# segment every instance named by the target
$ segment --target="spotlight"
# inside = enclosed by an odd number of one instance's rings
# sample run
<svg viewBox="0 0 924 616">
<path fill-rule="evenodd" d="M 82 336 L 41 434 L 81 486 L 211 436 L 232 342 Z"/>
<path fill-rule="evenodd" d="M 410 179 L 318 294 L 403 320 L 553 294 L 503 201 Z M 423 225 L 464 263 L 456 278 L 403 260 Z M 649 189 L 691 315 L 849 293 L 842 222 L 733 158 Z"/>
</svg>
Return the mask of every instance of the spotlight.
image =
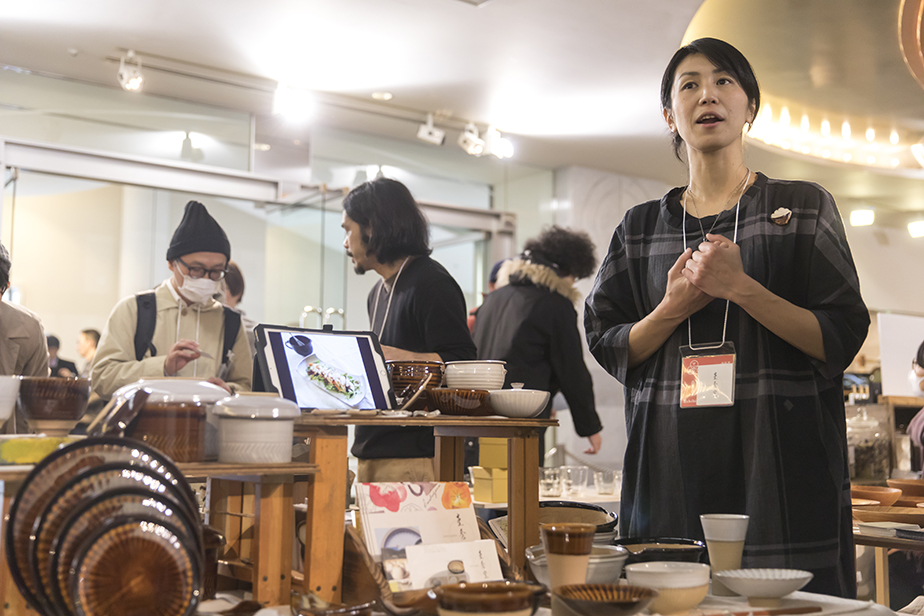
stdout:
<svg viewBox="0 0 924 616">
<path fill-rule="evenodd" d="M 426 123 L 419 126 L 417 133 L 417 137 L 422 140 L 435 145 L 442 145 L 445 141 L 445 131 L 433 126 L 433 114 L 428 114 Z"/>
<path fill-rule="evenodd" d="M 273 113 L 284 116 L 287 120 L 295 122 L 304 122 L 310 120 L 315 112 L 316 102 L 312 93 L 304 89 L 292 87 L 283 83 L 279 83 L 274 95 Z"/>
<path fill-rule="evenodd" d="M 924 237 L 924 220 L 918 220 L 911 222 L 907 225 L 909 233 L 912 238 L 917 238 Z"/>
<path fill-rule="evenodd" d="M 513 146 L 509 139 L 502 137 L 499 131 L 490 125 L 484 134 L 484 154 L 492 154 L 500 159 L 513 157 Z"/>
<path fill-rule="evenodd" d="M 875 211 L 871 208 L 862 208 L 851 211 L 850 216 L 850 224 L 855 227 L 860 226 L 868 226 L 873 224 L 875 219 Z"/>
<path fill-rule="evenodd" d="M 136 57 L 133 50 L 128 50 L 127 54 L 120 58 L 120 64 L 118 74 L 118 80 L 122 88 L 127 91 L 132 91 L 136 92 L 141 90 L 144 79 L 141 69 L 141 59 Z"/>
<path fill-rule="evenodd" d="M 485 150 L 485 142 L 479 136 L 478 131 L 474 123 L 468 123 L 461 134 L 458 141 L 459 146 L 467 153 L 474 156 L 481 156 Z"/>
<path fill-rule="evenodd" d="M 924 168 L 924 140 L 921 141 L 910 146 L 910 150 L 912 154 L 918 163 Z"/>
</svg>

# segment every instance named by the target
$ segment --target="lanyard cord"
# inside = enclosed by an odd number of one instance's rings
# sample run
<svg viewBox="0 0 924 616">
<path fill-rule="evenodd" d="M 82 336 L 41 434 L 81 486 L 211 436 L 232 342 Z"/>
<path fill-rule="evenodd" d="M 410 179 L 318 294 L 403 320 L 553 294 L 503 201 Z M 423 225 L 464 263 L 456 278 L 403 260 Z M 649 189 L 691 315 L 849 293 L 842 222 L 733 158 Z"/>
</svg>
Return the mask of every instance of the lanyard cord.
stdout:
<svg viewBox="0 0 924 616">
<path fill-rule="evenodd" d="M 385 328 L 389 314 L 391 303 L 402 271 L 407 262 L 410 257 L 406 257 L 402 263 L 395 277 L 395 281 L 390 292 L 383 319 L 383 322 L 379 332 L 377 334 L 380 340 Z M 373 309 L 371 326 L 374 334 L 375 321 L 380 298 L 381 290 L 385 285 L 385 281 L 383 280 L 377 291 Z"/>
<path fill-rule="evenodd" d="M 730 300 L 726 300 L 726 304 L 721 342 L 717 345 L 709 344 L 694 346 L 692 342 L 691 320 L 691 316 L 687 318 L 688 330 L 688 345 L 690 349 L 696 351 L 718 349 L 725 345 L 727 326 L 727 321 L 729 312 Z M 737 243 L 737 236 L 739 223 L 740 205 L 745 190 L 743 188 L 736 206 L 735 225 L 733 235 L 733 243 Z M 683 198 L 683 209 L 682 230 L 685 250 L 687 246 L 686 228 L 685 223 L 687 211 L 686 202 L 687 191 L 685 191 Z M 746 187 L 750 177 L 750 170 L 743 186 Z M 701 219 L 698 219 L 701 229 L 703 229 Z M 704 232 L 703 240 L 707 241 Z M 718 213 L 715 223 L 717 222 L 718 216 L 722 213 Z M 716 224 L 713 224 L 713 230 Z"/>
</svg>

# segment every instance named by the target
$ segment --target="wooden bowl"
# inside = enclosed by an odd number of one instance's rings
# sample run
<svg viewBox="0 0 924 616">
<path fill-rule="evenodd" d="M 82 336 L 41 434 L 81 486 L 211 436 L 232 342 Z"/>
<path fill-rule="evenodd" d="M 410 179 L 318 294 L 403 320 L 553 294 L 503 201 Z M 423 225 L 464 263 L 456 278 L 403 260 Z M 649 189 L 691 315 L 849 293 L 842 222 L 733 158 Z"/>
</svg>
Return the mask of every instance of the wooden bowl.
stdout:
<svg viewBox="0 0 924 616">
<path fill-rule="evenodd" d="M 857 498 L 873 500 L 879 501 L 882 506 L 887 507 L 891 505 L 902 496 L 902 490 L 897 488 L 891 487 L 851 485 L 851 496 Z"/>
<path fill-rule="evenodd" d="M 924 509 L 913 507 L 871 507 L 859 507 L 853 509 L 853 517 L 863 522 L 877 522 L 886 521 L 917 524 L 919 526 L 924 525 Z"/>
<path fill-rule="evenodd" d="M 852 498 L 852 507 L 869 506 L 881 506 L 880 502 L 876 500 L 856 498 Z M 907 505 L 900 505 L 903 506 L 909 506 Z"/>
<path fill-rule="evenodd" d="M 924 480 L 910 479 L 888 479 L 887 484 L 891 487 L 901 489 L 903 496 L 924 497 Z"/>
<path fill-rule="evenodd" d="M 443 414 L 465 416 L 485 416 L 492 415 L 493 411 L 488 403 L 489 392 L 485 390 L 475 390 L 439 388 L 427 391 L 431 406 L 439 410 Z"/>
<path fill-rule="evenodd" d="M 916 507 L 920 503 L 924 502 L 924 497 L 912 496 L 906 496 L 903 492 L 903 495 L 897 500 L 895 502 L 892 506 L 899 507 Z"/>
</svg>

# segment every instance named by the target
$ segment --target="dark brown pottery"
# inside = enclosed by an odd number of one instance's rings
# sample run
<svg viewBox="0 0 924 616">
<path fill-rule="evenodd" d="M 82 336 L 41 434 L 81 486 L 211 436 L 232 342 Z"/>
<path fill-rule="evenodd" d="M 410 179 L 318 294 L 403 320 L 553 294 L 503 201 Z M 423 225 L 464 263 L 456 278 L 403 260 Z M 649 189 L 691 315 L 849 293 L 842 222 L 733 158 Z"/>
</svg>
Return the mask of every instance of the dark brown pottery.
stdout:
<svg viewBox="0 0 924 616">
<path fill-rule="evenodd" d="M 151 445 L 162 451 L 176 462 L 202 462 L 205 456 L 206 405 L 192 402 L 153 402 L 149 401 L 141 411 L 134 423 L 129 429 L 127 435 Z"/>
</svg>

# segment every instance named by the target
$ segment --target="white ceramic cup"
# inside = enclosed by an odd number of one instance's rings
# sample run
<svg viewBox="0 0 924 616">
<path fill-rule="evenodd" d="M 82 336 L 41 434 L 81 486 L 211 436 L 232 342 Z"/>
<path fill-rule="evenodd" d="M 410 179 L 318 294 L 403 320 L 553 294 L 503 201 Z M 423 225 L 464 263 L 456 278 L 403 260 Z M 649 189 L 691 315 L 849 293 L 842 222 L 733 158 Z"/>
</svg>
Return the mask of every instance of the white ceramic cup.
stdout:
<svg viewBox="0 0 924 616">
<path fill-rule="evenodd" d="M 740 569 L 745 539 L 750 516 L 739 514 L 704 514 L 700 516 L 707 545 L 712 572 L 719 571 Z M 737 595 L 718 580 L 713 577 L 712 588 L 712 594 L 716 596 L 735 596 Z"/>
<path fill-rule="evenodd" d="M 21 376 L 9 376 L 5 375 L 0 377 L 0 427 L 11 415 L 15 407 L 18 397 L 21 380 Z"/>
</svg>

